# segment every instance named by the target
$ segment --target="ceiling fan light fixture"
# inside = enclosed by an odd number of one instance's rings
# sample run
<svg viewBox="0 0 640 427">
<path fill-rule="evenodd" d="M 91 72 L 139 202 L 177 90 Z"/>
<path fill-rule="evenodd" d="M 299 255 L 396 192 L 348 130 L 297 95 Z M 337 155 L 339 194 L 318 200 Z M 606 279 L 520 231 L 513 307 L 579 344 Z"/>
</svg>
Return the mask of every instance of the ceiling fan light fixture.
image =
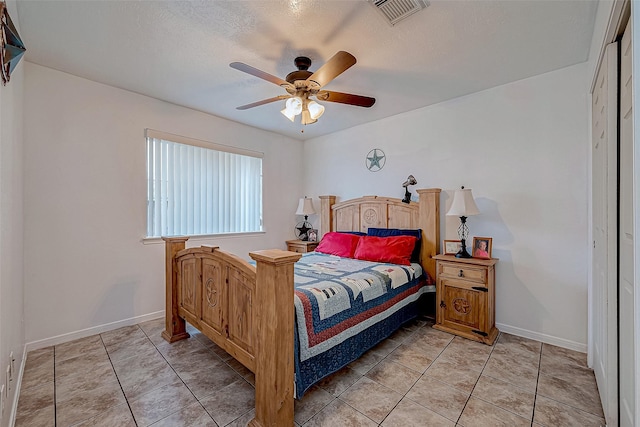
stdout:
<svg viewBox="0 0 640 427">
<path fill-rule="evenodd" d="M 302 108 L 303 104 L 302 99 L 298 97 L 291 97 L 286 101 L 285 108 L 288 112 L 294 116 L 299 114 L 302 112 Z"/>
<path fill-rule="evenodd" d="M 301 120 L 301 124 L 306 125 L 315 123 L 318 120 L 312 118 L 308 109 L 305 109 L 302 113 Z"/>
<path fill-rule="evenodd" d="M 371 107 L 375 102 L 375 98 L 347 93 L 327 91 L 321 89 L 356 63 L 356 58 L 348 52 L 339 51 L 314 72 L 307 70 L 311 64 L 311 59 L 307 57 L 297 57 L 294 62 L 298 70 L 288 74 L 285 80 L 245 64 L 238 62 L 230 62 L 230 67 L 257 77 L 286 89 L 287 95 L 276 96 L 256 102 L 236 107 L 237 110 L 244 110 L 281 100 L 285 100 L 285 108 L 280 112 L 291 121 L 295 123 L 295 116 L 302 114 L 301 121 L 303 125 L 314 123 L 324 114 L 325 107 L 316 102 L 309 99 L 312 95 L 317 100 L 334 102 L 362 107 Z M 391 0 L 375 0 L 383 2 Z M 410 1 L 408 0 L 394 0 L 398 1 Z M 414 1 L 425 1 L 423 0 L 410 0 Z"/>
<path fill-rule="evenodd" d="M 324 106 L 320 104 L 315 101 L 310 101 L 308 104 L 308 109 L 311 119 L 316 120 L 324 114 L 325 108 Z"/>
<path fill-rule="evenodd" d="M 281 113 L 291 121 L 294 122 L 295 118 L 296 115 L 290 110 L 287 108 L 283 108 L 285 109 L 281 110 Z"/>
</svg>

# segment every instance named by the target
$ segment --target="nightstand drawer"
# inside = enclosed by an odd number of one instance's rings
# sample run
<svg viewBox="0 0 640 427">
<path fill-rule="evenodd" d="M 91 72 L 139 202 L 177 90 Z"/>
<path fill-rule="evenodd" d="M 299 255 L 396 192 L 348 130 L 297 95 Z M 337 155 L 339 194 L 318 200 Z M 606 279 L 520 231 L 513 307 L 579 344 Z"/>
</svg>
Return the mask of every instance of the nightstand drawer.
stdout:
<svg viewBox="0 0 640 427">
<path fill-rule="evenodd" d="M 487 269 L 485 268 L 457 264 L 439 263 L 440 269 L 437 273 L 442 277 L 455 278 L 463 280 L 467 280 L 485 284 L 487 283 Z"/>
<path fill-rule="evenodd" d="M 297 240 L 290 240 L 286 241 L 287 245 L 287 250 L 290 251 L 300 253 L 306 253 L 311 252 L 315 250 L 319 243 L 317 242 L 313 242 Z"/>
</svg>

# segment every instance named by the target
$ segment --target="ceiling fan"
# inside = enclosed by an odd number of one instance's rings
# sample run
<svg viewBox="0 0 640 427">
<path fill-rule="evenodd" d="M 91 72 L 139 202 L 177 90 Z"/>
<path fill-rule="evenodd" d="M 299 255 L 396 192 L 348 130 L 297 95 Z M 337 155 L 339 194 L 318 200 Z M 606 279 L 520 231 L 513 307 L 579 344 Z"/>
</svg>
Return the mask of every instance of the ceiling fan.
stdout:
<svg viewBox="0 0 640 427">
<path fill-rule="evenodd" d="M 230 67 L 242 71 L 280 86 L 287 91 L 287 95 L 281 95 L 237 107 L 238 110 L 244 110 L 280 100 L 286 100 L 285 107 L 281 112 L 293 122 L 298 114 L 302 114 L 300 122 L 304 125 L 315 123 L 324 111 L 324 106 L 309 98 L 314 97 L 320 101 L 328 101 L 364 107 L 371 107 L 375 102 L 375 98 L 339 92 L 323 90 L 323 87 L 356 63 L 356 58 L 348 52 L 339 51 L 314 73 L 308 70 L 312 62 L 310 58 L 302 56 L 295 58 L 294 63 L 298 70 L 288 74 L 284 80 L 248 65 L 240 62 L 231 62 Z"/>
</svg>

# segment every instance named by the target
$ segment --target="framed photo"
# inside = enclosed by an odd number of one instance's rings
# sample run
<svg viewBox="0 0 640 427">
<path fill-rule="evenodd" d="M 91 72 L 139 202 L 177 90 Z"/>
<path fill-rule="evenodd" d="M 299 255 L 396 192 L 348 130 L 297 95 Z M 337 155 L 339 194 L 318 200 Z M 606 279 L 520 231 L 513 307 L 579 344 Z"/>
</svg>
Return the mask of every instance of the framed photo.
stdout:
<svg viewBox="0 0 640 427">
<path fill-rule="evenodd" d="M 316 242 L 318 237 L 318 233 L 317 229 L 310 229 L 307 233 L 307 240 L 310 242 Z"/>
<path fill-rule="evenodd" d="M 444 240 L 443 247 L 443 253 L 446 255 L 454 255 L 458 253 L 460 251 L 461 247 L 461 240 Z"/>
<path fill-rule="evenodd" d="M 491 259 L 492 245 L 492 238 L 488 237 L 473 237 L 473 246 L 472 255 L 474 258 L 487 259 Z"/>
</svg>

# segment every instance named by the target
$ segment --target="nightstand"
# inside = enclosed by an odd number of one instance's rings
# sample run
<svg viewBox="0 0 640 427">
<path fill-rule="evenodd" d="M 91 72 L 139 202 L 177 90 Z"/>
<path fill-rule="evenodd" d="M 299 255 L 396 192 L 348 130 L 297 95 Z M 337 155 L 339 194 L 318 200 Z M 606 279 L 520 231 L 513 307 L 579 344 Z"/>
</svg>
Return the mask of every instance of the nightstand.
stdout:
<svg viewBox="0 0 640 427">
<path fill-rule="evenodd" d="M 313 242 L 298 240 L 286 240 L 287 246 L 287 250 L 290 251 L 300 253 L 306 253 L 314 251 L 317 246 L 319 242 Z"/>
<path fill-rule="evenodd" d="M 436 310 L 436 323 L 433 327 L 437 329 L 452 333 L 469 339 L 492 345 L 499 332 L 495 325 L 495 267 L 499 259 L 457 258 L 451 255 L 436 255 Z"/>
</svg>

